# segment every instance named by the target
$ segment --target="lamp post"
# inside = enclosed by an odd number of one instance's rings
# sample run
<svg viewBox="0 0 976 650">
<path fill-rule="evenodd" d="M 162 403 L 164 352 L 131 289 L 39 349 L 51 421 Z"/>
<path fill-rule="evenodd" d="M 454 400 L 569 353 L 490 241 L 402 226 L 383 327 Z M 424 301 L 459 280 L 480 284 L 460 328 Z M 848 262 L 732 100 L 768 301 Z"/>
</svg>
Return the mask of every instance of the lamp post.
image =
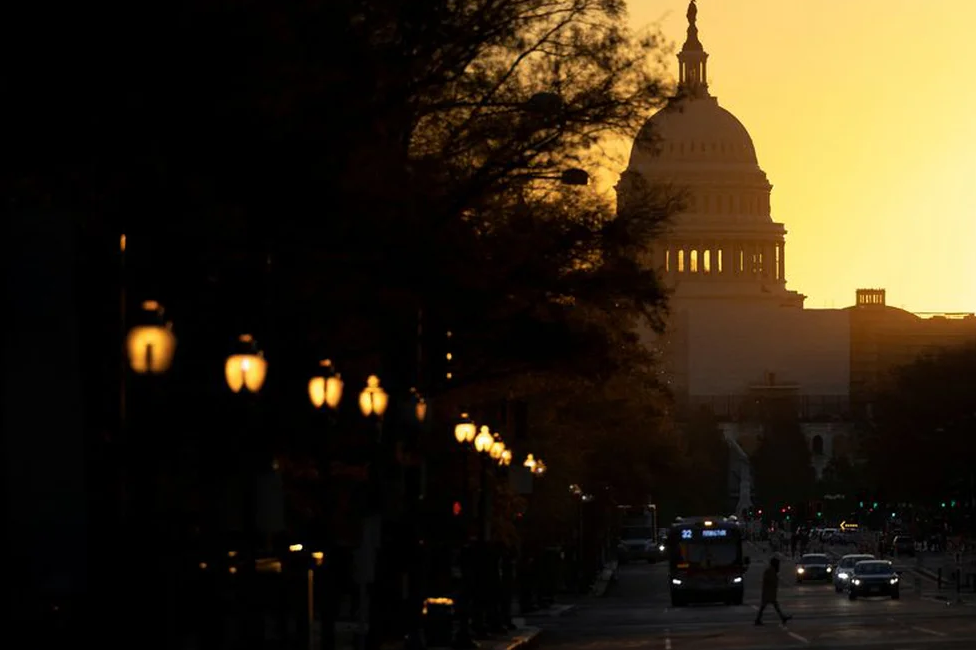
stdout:
<svg viewBox="0 0 976 650">
<path fill-rule="evenodd" d="M 261 624 L 264 616 L 259 607 L 256 580 L 257 541 L 258 535 L 257 520 L 257 483 L 258 459 L 264 460 L 263 446 L 259 449 L 255 437 L 261 426 L 255 423 L 252 411 L 254 399 L 264 385 L 269 365 L 252 334 L 243 334 L 238 337 L 232 352 L 225 361 L 224 371 L 226 384 L 232 393 L 240 395 L 246 400 L 240 422 L 245 435 L 238 460 L 239 483 L 244 484 L 242 489 L 244 500 L 242 530 L 244 541 L 244 556 L 242 583 L 248 612 L 242 627 L 248 647 L 259 647 L 263 639 Z"/>
<path fill-rule="evenodd" d="M 383 418 L 389 403 L 389 396 L 383 388 L 377 375 L 369 375 L 365 386 L 358 396 L 358 404 L 362 415 L 375 425 L 375 443 L 372 447 L 368 476 L 368 490 L 372 505 L 380 503 L 383 486 L 382 482 L 383 468 L 376 466 L 383 463 L 385 456 L 383 452 Z M 362 650 L 369 648 L 376 631 L 373 624 L 374 610 L 370 597 L 370 588 L 375 570 L 376 552 L 382 531 L 382 516 L 373 512 L 364 522 L 361 551 L 363 560 L 360 565 L 359 588 L 359 634 L 358 647 Z"/>
<path fill-rule="evenodd" d="M 138 543 L 133 545 L 139 556 L 131 559 L 130 570 L 141 564 L 150 571 L 140 573 L 141 598 L 137 611 L 137 617 L 143 619 L 146 629 L 160 629 L 164 634 L 169 631 L 161 616 L 169 604 L 165 595 L 170 593 L 169 585 L 164 584 L 172 579 L 173 572 L 162 568 L 160 564 L 167 556 L 159 544 L 163 526 L 159 526 L 157 455 L 153 452 L 156 448 L 153 432 L 147 428 L 141 431 L 138 439 L 130 437 L 126 442 L 130 450 L 129 467 L 134 501 L 128 511 L 134 520 L 130 523 L 137 532 Z M 170 369 L 175 355 L 176 341 L 171 322 L 166 319 L 163 307 L 156 300 L 147 300 L 142 303 L 131 328 L 125 335 L 125 349 L 129 367 L 134 374 L 142 376 L 158 376 Z"/>
<path fill-rule="evenodd" d="M 309 590 L 308 641 L 310 649 L 313 642 L 312 628 L 314 624 L 316 607 L 315 592 L 324 592 L 326 607 L 321 610 L 321 634 L 326 643 L 325 648 L 334 647 L 335 637 L 334 618 L 331 603 L 336 580 L 333 565 L 334 549 L 330 544 L 331 536 L 330 525 L 333 515 L 330 507 L 333 502 L 331 484 L 331 475 L 326 435 L 314 435 L 313 442 L 320 469 L 319 475 L 321 486 L 319 493 L 325 513 L 321 515 L 321 522 L 317 529 L 318 544 L 326 550 L 326 555 L 330 560 L 323 570 L 326 579 L 314 583 L 315 569 L 309 569 L 309 579 L 312 586 Z M 311 405 L 318 411 L 325 411 L 327 415 L 334 415 L 338 409 L 343 397 L 344 383 L 330 358 L 318 362 L 308 384 L 308 394 Z M 332 418 L 328 418 L 324 425 L 328 427 Z"/>
<path fill-rule="evenodd" d="M 478 647 L 471 634 L 470 620 L 472 613 L 474 576 L 471 560 L 471 550 L 466 546 L 466 542 L 462 541 L 460 561 L 462 581 L 461 595 L 456 612 L 458 627 L 452 645 L 457 650 L 470 650 Z M 455 439 L 461 447 L 461 514 L 464 519 L 462 526 L 467 538 L 469 503 L 468 499 L 469 491 L 469 461 L 468 454 L 469 446 L 473 444 L 477 436 L 477 426 L 468 413 L 463 413 L 454 428 Z"/>
</svg>

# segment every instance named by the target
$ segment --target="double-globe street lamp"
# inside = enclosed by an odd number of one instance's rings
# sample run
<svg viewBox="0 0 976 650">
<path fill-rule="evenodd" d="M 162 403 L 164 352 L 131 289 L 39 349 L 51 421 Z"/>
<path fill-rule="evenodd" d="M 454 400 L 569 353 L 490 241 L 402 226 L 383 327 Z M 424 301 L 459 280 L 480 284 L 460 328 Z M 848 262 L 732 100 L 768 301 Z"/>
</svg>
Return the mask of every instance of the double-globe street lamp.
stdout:
<svg viewBox="0 0 976 650">
<path fill-rule="evenodd" d="M 177 341 L 172 323 L 164 317 L 165 311 L 158 301 L 148 300 L 143 302 L 133 325 L 126 334 L 124 345 L 129 366 L 134 373 L 141 375 L 161 375 L 171 368 L 175 355 Z M 224 380 L 232 393 L 247 396 L 256 396 L 261 390 L 267 377 L 269 364 L 252 334 L 241 334 L 235 342 L 235 347 L 224 363 Z M 308 394 L 313 407 L 337 410 L 343 396 L 344 382 L 329 359 L 320 362 L 316 371 L 308 383 Z M 364 416 L 381 422 L 391 400 L 376 375 L 370 375 L 358 399 L 358 406 Z M 250 546 L 257 542 L 256 499 L 252 489 L 246 490 L 245 535 Z M 413 413 L 419 424 L 426 420 L 428 404 L 416 388 L 412 388 Z M 150 507 L 133 508 L 145 519 L 155 510 Z M 145 482 L 155 478 L 151 472 L 142 472 Z M 252 479 L 250 465 L 243 474 Z M 139 492 L 151 492 L 146 485 Z M 251 548 L 249 555 L 253 557 L 255 549 Z M 251 444 L 246 451 L 254 452 Z M 144 525 L 152 523 L 145 520 Z"/>
<path fill-rule="evenodd" d="M 489 459 L 501 467 L 509 467 L 513 460 L 513 452 L 504 442 L 500 434 L 491 432 L 489 425 L 479 425 L 466 413 L 462 413 L 454 428 L 455 439 L 462 447 L 462 456 L 461 460 L 462 474 L 461 512 L 467 512 L 468 484 L 468 449 L 472 447 L 478 456 L 480 468 L 478 515 L 478 540 L 483 550 L 489 536 L 489 521 L 488 517 L 489 499 L 488 471 Z M 472 639 L 470 621 L 472 613 L 472 598 L 474 587 L 471 574 L 471 563 L 462 561 L 462 578 L 463 588 L 457 613 L 459 625 L 453 644 L 456 649 L 466 649 L 478 647 Z M 532 466 L 536 468 L 541 461 L 536 461 L 531 453 L 526 459 L 531 459 Z M 534 473 L 541 476 L 544 470 Z"/>
</svg>

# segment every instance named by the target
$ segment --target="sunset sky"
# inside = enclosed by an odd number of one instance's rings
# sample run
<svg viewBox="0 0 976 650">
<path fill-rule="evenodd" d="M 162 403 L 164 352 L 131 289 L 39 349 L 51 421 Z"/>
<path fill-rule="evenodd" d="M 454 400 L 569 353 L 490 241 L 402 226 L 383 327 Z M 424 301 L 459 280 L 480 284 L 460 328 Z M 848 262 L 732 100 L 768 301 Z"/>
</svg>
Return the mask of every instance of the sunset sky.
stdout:
<svg viewBox="0 0 976 650">
<path fill-rule="evenodd" d="M 916 311 L 976 311 L 976 4 L 975 0 L 698 0 L 700 37 L 708 54 L 709 88 L 720 104 L 737 116 L 751 133 L 760 163 L 771 181 L 773 218 L 787 225 L 787 287 L 807 294 L 807 307 L 843 307 L 852 304 L 856 287 L 887 288 L 888 304 Z M 631 23 L 638 29 L 658 23 L 679 48 L 685 36 L 687 0 L 630 0 Z M 668 71 L 676 74 L 676 59 L 671 58 Z"/>
</svg>

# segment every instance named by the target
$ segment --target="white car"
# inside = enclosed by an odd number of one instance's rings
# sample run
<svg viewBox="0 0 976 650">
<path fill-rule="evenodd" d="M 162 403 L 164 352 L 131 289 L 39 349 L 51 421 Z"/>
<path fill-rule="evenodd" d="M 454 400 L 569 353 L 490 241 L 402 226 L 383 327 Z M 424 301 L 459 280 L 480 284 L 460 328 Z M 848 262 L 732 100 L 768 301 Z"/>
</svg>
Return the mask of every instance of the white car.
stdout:
<svg viewBox="0 0 976 650">
<path fill-rule="evenodd" d="M 840 593 L 847 590 L 855 566 L 858 562 L 877 559 L 873 555 L 867 554 L 850 554 L 842 557 L 837 563 L 833 571 L 833 582 L 836 592 Z"/>
</svg>

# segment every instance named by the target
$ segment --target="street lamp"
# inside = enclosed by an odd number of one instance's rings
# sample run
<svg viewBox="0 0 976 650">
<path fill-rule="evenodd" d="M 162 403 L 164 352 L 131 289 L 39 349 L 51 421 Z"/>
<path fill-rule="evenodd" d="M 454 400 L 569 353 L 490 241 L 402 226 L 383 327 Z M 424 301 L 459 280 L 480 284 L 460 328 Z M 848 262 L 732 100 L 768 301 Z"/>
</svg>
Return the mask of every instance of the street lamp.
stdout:
<svg viewBox="0 0 976 650">
<path fill-rule="evenodd" d="M 537 461 L 531 453 L 527 455 L 527 456 L 523 464 L 523 466 L 530 470 L 530 472 L 534 472 L 537 465 Z"/>
<path fill-rule="evenodd" d="M 338 407 L 342 397 L 344 385 L 340 374 L 336 372 L 332 361 L 327 359 L 320 362 L 317 374 L 309 380 L 308 389 L 310 401 L 317 409 L 325 405 L 334 410 Z"/>
<path fill-rule="evenodd" d="M 508 467 L 511 463 L 513 455 L 511 450 L 506 448 L 502 453 L 499 462 L 500 465 L 504 467 Z"/>
<path fill-rule="evenodd" d="M 569 168 L 561 172 L 559 179 L 562 184 L 573 186 L 585 186 L 589 184 L 589 175 L 587 171 L 579 168 Z"/>
<path fill-rule="evenodd" d="M 380 379 L 375 375 L 370 375 L 367 379 L 367 387 L 360 393 L 359 400 L 359 405 L 363 415 L 367 417 L 375 415 L 377 417 L 381 418 L 385 412 L 388 404 L 388 395 L 380 385 Z"/>
<path fill-rule="evenodd" d="M 159 374 L 169 370 L 175 354 L 176 338 L 172 330 L 172 323 L 165 320 L 163 307 L 156 300 L 148 300 L 142 303 L 138 318 L 140 323 L 131 328 L 126 337 L 126 348 L 131 369 L 137 374 Z"/>
<path fill-rule="evenodd" d="M 501 439 L 500 434 L 494 434 L 494 439 L 489 449 L 489 456 L 494 460 L 500 460 L 505 449 L 504 443 Z"/>
<path fill-rule="evenodd" d="M 456 440 L 460 444 L 470 443 L 474 441 L 477 431 L 476 424 L 467 413 L 462 413 L 460 421 L 456 424 L 454 432 Z"/>
<path fill-rule="evenodd" d="M 424 423 L 426 419 L 428 407 L 426 400 L 419 392 L 416 388 L 411 388 L 411 392 L 414 397 L 414 414 L 418 423 Z"/>
<path fill-rule="evenodd" d="M 251 393 L 258 393 L 262 387 L 266 377 L 267 369 L 267 362 L 264 357 L 263 351 L 259 350 L 253 336 L 249 334 L 242 334 L 237 341 L 238 350 L 227 358 L 225 365 L 225 378 L 228 386 L 234 394 L 244 390 Z"/>
<path fill-rule="evenodd" d="M 490 453 L 491 448 L 495 441 L 490 431 L 489 427 L 486 425 L 481 427 L 480 431 L 474 439 L 475 450 L 480 453 Z"/>
</svg>

